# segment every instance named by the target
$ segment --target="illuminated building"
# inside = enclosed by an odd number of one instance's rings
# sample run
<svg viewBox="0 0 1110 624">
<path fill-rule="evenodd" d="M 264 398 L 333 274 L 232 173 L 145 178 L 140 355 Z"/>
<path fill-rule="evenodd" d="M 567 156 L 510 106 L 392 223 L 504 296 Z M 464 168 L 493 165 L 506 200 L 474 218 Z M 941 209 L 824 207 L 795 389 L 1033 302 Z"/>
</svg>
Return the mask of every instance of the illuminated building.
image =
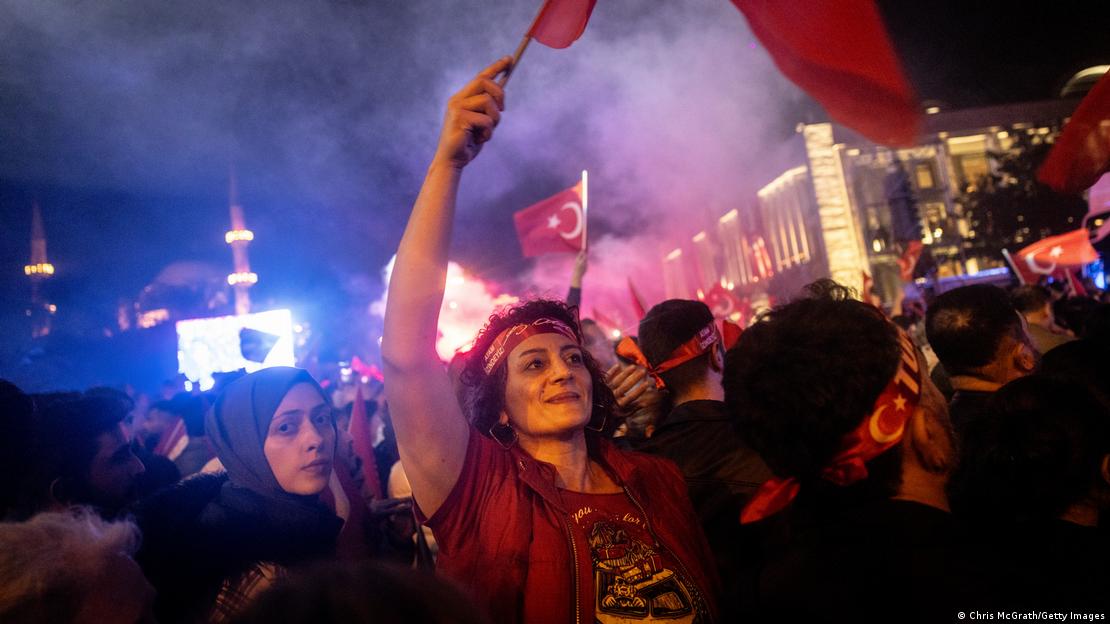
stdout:
<svg viewBox="0 0 1110 624">
<path fill-rule="evenodd" d="M 231 229 L 225 235 L 225 242 L 231 247 L 235 271 L 227 276 L 227 283 L 233 287 L 235 302 L 235 313 L 239 315 L 249 314 L 251 305 L 248 289 L 258 281 L 258 275 L 250 271 L 247 247 L 254 238 L 254 234 L 246 228 L 243 209 L 239 202 L 236 177 L 233 170 L 230 176 L 229 202 L 230 220 Z"/>
<path fill-rule="evenodd" d="M 936 277 L 964 276 L 1003 266 L 1002 256 L 984 241 L 984 224 L 961 203 L 969 188 L 988 174 L 998 175 L 998 164 L 991 154 L 1008 154 L 1022 145 L 1050 143 L 1078 102 L 1074 99 L 1048 101 L 954 111 L 932 106 L 923 117 L 923 132 L 919 144 L 906 148 L 890 148 L 870 142 L 849 129 L 830 123 L 799 124 L 798 135 L 804 145 L 805 161 L 785 171 L 758 191 L 755 201 L 737 197 L 738 206 L 719 216 L 715 224 L 690 239 L 672 242 L 676 247 L 662 259 L 667 297 L 691 298 L 719 278 L 733 284 L 738 295 L 752 299 L 765 295 L 790 299 L 805 284 L 824 276 L 860 291 L 866 274 L 874 281 L 876 292 L 888 303 L 896 300 L 902 284 L 897 260 L 910 240 L 919 237 L 935 263 Z M 1016 211 L 1017 226 L 1006 228 L 1004 244 L 1017 249 L 1043 236 L 1044 224 L 1022 226 L 1033 218 Z M 900 204 L 892 200 L 890 179 L 898 171 L 906 192 Z"/>
<path fill-rule="evenodd" d="M 46 299 L 43 282 L 54 276 L 55 267 L 48 261 L 45 232 L 39 205 L 36 201 L 32 207 L 31 253 L 30 261 L 24 268 L 25 275 L 31 280 L 31 305 L 27 312 L 32 324 L 32 336 L 36 338 L 50 335 L 52 319 L 58 308 Z"/>
</svg>

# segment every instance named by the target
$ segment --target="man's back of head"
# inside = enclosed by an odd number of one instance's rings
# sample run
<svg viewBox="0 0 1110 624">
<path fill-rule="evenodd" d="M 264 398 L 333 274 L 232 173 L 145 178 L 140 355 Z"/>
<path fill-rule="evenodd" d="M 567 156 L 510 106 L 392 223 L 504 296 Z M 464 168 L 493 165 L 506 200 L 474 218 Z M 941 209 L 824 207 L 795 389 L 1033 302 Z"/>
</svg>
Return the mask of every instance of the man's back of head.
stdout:
<svg viewBox="0 0 1110 624">
<path fill-rule="evenodd" d="M 658 366 L 671 358 L 675 351 L 715 320 L 706 303 L 691 300 L 671 299 L 653 306 L 640 322 L 638 333 L 639 347 L 652 366 Z M 697 392 L 700 387 L 717 381 L 708 378 L 711 368 L 711 359 L 718 356 L 711 350 L 676 367 L 661 373 L 660 377 L 676 399 Z M 703 395 L 690 398 L 708 398 Z"/>
<path fill-rule="evenodd" d="M 874 402 L 895 373 L 900 354 L 897 331 L 875 308 L 851 298 L 849 291 L 828 281 L 809 287 L 812 296 L 775 308 L 746 330 L 735 347 L 728 354 L 724 384 L 726 400 L 743 433 L 777 476 L 806 480 L 818 476 L 839 449 L 843 437 L 858 426 L 862 419 L 872 411 Z M 898 475 L 881 475 L 897 482 Z"/>
<path fill-rule="evenodd" d="M 1051 314 L 1052 297 L 1047 288 L 1039 285 L 1025 285 L 1015 288 L 1010 294 L 1010 299 L 1015 309 L 1028 319 L 1039 318 Z"/>
<path fill-rule="evenodd" d="M 930 621 L 955 602 L 949 589 L 929 584 L 951 572 L 948 505 L 943 491 L 953 460 L 953 439 L 943 398 L 924 372 L 924 360 L 910 339 L 872 306 L 853 299 L 849 290 L 827 280 L 808 286 L 809 296 L 775 308 L 746 330 L 727 357 L 724 384 L 727 404 L 739 427 L 778 477 L 763 486 L 741 516 L 743 523 L 768 518 L 767 523 L 754 528 L 761 542 L 756 607 L 793 620 L 819 620 L 834 612 L 841 620 L 868 621 L 888 617 L 895 605 L 915 614 L 906 620 Z M 874 600 L 858 601 L 858 587 L 867 586 Z"/>
<path fill-rule="evenodd" d="M 926 333 L 930 344 L 949 375 L 976 377 L 999 385 L 1031 372 L 1035 363 L 1035 357 L 1021 318 L 1005 291 L 992 285 L 972 285 L 954 289 L 938 296 L 929 308 L 926 319 Z"/>
</svg>

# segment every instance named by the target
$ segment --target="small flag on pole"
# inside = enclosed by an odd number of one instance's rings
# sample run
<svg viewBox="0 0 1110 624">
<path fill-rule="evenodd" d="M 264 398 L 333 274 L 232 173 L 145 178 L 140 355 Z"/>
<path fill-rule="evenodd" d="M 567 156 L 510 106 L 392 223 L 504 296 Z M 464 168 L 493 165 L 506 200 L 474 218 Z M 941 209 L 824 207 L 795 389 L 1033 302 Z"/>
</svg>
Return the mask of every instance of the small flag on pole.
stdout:
<svg viewBox="0 0 1110 624">
<path fill-rule="evenodd" d="M 571 253 L 581 251 L 585 246 L 586 224 L 585 197 L 585 187 L 582 181 L 572 187 L 514 214 L 514 223 L 524 256 L 533 257 L 550 253 Z"/>
<path fill-rule="evenodd" d="M 353 440 L 354 451 L 361 461 L 363 474 L 366 487 L 375 499 L 383 498 L 383 492 L 377 468 L 373 447 L 372 433 L 370 429 L 370 422 L 360 384 L 357 390 L 352 409 L 348 430 Z"/>
</svg>

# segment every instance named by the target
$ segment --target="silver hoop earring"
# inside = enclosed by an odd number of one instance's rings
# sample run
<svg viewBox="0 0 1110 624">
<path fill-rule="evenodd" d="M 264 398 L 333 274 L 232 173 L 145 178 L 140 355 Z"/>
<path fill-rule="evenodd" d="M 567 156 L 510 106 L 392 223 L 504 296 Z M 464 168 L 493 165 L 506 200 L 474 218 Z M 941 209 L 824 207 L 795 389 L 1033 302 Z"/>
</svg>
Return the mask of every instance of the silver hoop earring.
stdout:
<svg viewBox="0 0 1110 624">
<path fill-rule="evenodd" d="M 589 425 L 588 423 L 585 427 L 586 430 L 597 432 L 603 432 L 607 423 L 607 415 L 603 414 L 603 417 L 600 426 L 596 427 L 596 428 Z M 591 416 L 591 424 L 593 420 Z"/>
<path fill-rule="evenodd" d="M 514 429 L 510 426 L 498 422 L 493 424 L 488 431 L 489 435 L 501 446 L 507 450 L 511 448 L 518 441 L 518 437 Z"/>
</svg>

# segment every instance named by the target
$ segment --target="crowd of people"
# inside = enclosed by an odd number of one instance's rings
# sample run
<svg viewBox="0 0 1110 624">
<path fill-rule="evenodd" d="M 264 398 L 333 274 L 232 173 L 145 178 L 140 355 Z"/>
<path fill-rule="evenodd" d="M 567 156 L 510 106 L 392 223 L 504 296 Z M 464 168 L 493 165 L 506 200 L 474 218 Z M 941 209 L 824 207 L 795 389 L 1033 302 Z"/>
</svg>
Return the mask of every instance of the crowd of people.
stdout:
<svg viewBox="0 0 1110 624">
<path fill-rule="evenodd" d="M 226 378 L 209 394 L 183 393 L 146 406 L 114 389 L 32 396 L 0 381 L 0 514 L 0 622 L 511 622 L 952 621 L 965 613 L 1062 612 L 1074 619 L 1105 619 L 1109 587 L 1110 423 L 1110 307 L 1104 292 L 1076 299 L 1042 286 L 963 286 L 891 315 L 830 280 L 820 280 L 742 329 L 723 327 L 699 300 L 667 300 L 647 310 L 635 334 L 615 344 L 574 306 L 586 266 L 580 258 L 568 301 L 531 300 L 494 312 L 469 349 L 444 364 L 434 350 L 457 190 L 464 169 L 492 137 L 505 103 L 496 78 L 511 62 L 502 58 L 450 99 L 440 141 L 398 251 L 390 285 L 382 347 L 384 390 L 358 406 L 300 369 L 277 367 Z M 368 472 L 354 440 L 373 417 L 384 423 Z"/>
</svg>

